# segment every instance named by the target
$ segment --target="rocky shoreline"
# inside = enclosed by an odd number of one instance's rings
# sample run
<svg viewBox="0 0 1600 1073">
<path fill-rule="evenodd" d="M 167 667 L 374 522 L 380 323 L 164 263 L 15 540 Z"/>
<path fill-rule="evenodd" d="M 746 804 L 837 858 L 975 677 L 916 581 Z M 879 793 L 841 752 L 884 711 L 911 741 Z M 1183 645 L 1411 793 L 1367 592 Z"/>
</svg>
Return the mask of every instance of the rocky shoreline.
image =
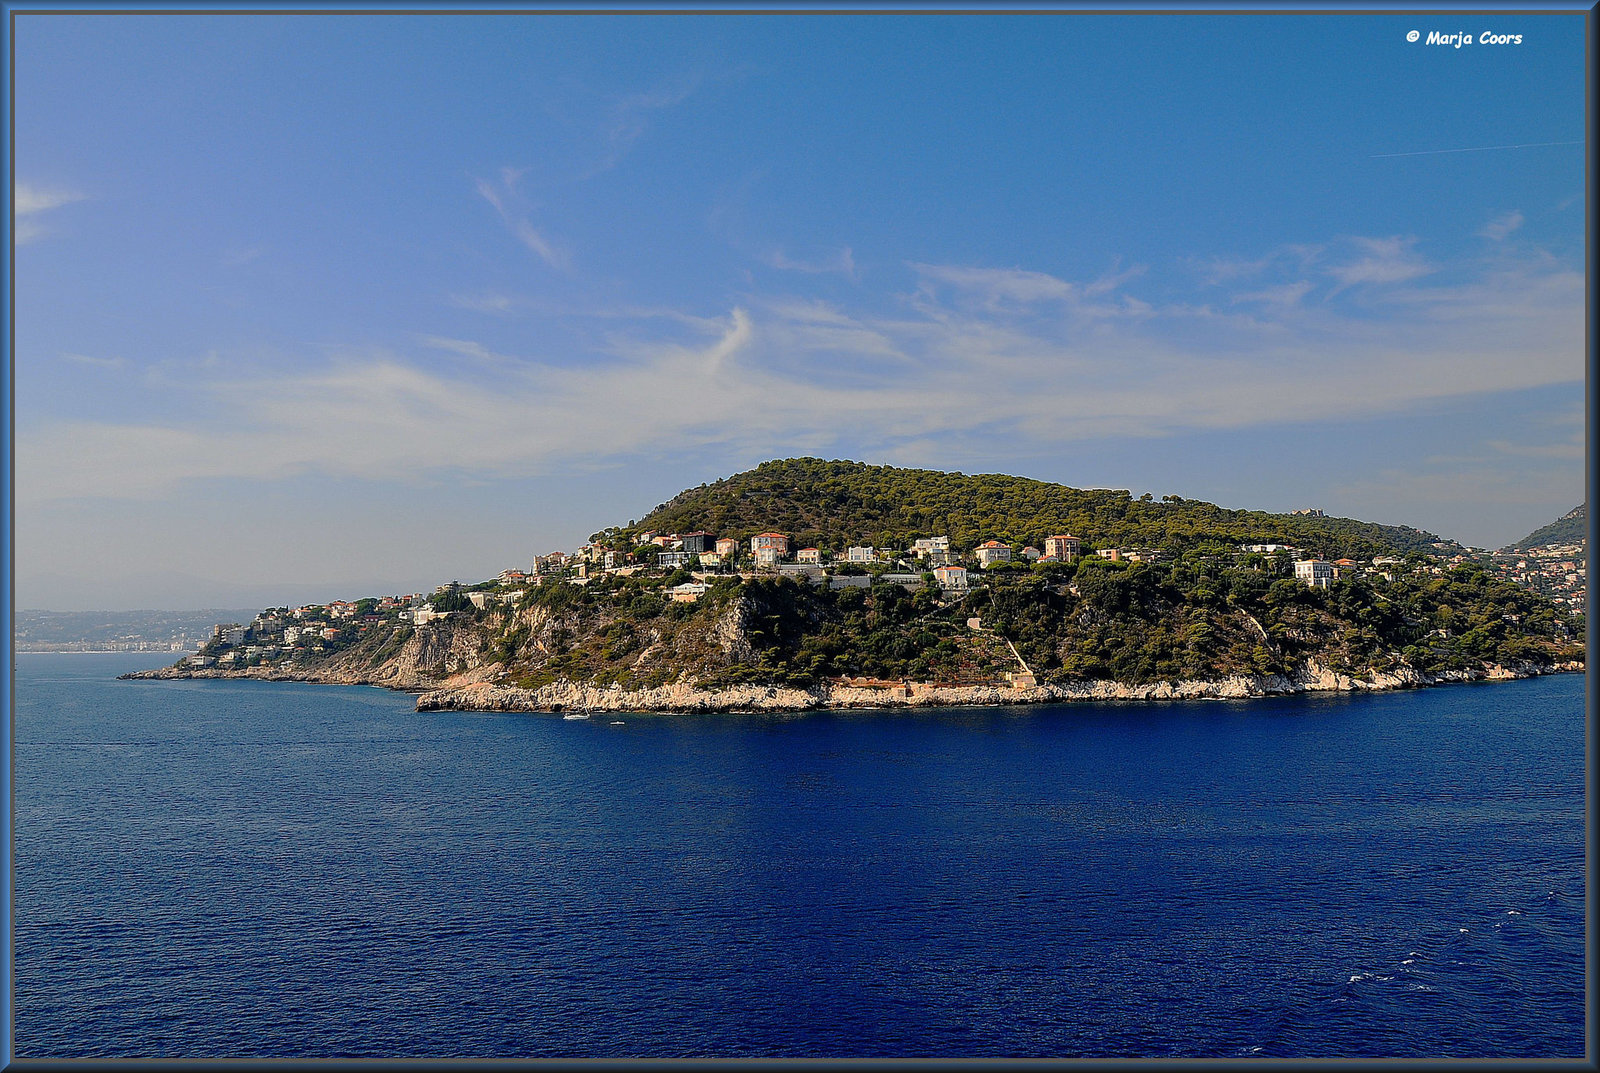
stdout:
<svg viewBox="0 0 1600 1073">
<path fill-rule="evenodd" d="M 671 713 L 782 712 L 848 708 L 987 706 L 1115 700 L 1151 701 L 1205 699 L 1241 699 L 1315 692 L 1389 691 L 1468 681 L 1518 679 L 1552 673 L 1583 672 L 1584 664 L 1489 666 L 1481 669 L 1424 674 L 1410 668 L 1360 677 L 1342 674 L 1311 660 L 1294 675 L 1240 675 L 1217 680 L 1192 680 L 1131 685 L 1101 680 L 1061 685 L 1011 686 L 950 686 L 911 682 L 887 686 L 867 686 L 824 683 L 808 688 L 750 685 L 704 690 L 684 681 L 644 690 L 561 681 L 531 690 L 498 684 L 487 675 L 462 675 L 440 688 L 373 680 L 358 675 L 252 669 L 238 671 L 171 667 L 122 675 L 126 679 L 247 679 L 353 685 L 380 685 L 419 693 L 416 711 L 495 711 L 499 712 L 642 711 Z"/>
</svg>

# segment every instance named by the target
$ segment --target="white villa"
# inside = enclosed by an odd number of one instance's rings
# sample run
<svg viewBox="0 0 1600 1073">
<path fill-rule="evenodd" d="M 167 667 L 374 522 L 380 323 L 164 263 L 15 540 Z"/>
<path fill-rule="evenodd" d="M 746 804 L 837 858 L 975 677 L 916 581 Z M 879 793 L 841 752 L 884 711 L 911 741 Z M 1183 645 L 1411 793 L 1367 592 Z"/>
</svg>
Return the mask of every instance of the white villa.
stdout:
<svg viewBox="0 0 1600 1073">
<path fill-rule="evenodd" d="M 982 567 L 987 569 L 996 563 L 1009 561 L 1012 557 L 1012 548 L 1008 545 L 991 539 L 975 548 L 975 555 Z"/>
</svg>

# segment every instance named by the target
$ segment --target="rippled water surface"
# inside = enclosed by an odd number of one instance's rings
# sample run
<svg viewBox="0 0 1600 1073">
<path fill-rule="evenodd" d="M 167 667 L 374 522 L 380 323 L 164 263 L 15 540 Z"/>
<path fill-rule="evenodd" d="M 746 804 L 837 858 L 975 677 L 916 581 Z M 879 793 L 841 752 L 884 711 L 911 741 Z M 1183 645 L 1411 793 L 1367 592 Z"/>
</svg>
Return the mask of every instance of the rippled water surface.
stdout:
<svg viewBox="0 0 1600 1073">
<path fill-rule="evenodd" d="M 1583 1052 L 1583 682 L 1579 675 L 1358 697 L 764 716 L 549 716 L 412 712 L 412 698 L 379 690 L 245 682 L 116 682 L 115 673 L 159 662 L 149 656 L 20 656 L 15 688 L 15 1054 L 42 1056 L 1581 1056 Z"/>
</svg>

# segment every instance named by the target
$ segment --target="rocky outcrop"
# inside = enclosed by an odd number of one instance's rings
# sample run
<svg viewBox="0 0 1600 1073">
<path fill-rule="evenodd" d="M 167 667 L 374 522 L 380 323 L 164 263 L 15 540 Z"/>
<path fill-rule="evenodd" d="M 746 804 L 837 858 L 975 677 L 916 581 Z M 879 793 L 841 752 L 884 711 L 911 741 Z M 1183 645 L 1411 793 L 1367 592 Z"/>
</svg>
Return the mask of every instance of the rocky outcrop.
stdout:
<svg viewBox="0 0 1600 1073">
<path fill-rule="evenodd" d="M 811 688 L 747 685 L 711 690 L 697 688 L 687 681 L 638 690 L 561 681 L 535 689 L 522 689 L 483 682 L 422 693 L 417 702 L 418 711 L 451 710 L 550 712 L 575 711 L 647 711 L 670 712 L 792 711 L 813 709 L 1004 705 L 1092 700 L 1144 700 L 1238 699 L 1295 693 L 1406 689 L 1458 681 L 1522 678 L 1545 673 L 1583 670 L 1583 665 L 1489 667 L 1482 671 L 1459 671 L 1430 675 L 1409 669 L 1360 677 L 1339 673 L 1312 661 L 1294 675 L 1238 676 L 1219 680 L 1166 682 L 1131 685 L 1108 681 L 1026 687 L 992 686 L 945 686 L 912 682 L 886 688 L 823 684 Z"/>
<path fill-rule="evenodd" d="M 658 655 L 655 634 L 640 639 L 647 646 L 635 662 L 640 665 L 657 658 L 676 661 L 677 681 L 648 688 L 597 685 L 562 679 L 534 689 L 506 685 L 507 669 L 493 658 L 488 632 L 470 622 L 442 621 L 372 639 L 307 669 L 265 666 L 237 670 L 177 666 L 122 675 L 134 679 L 248 679 L 379 686 L 418 693 L 417 710 L 718 712 L 723 711 L 792 711 L 829 708 L 995 705 L 1112 700 L 1240 699 L 1298 693 L 1407 689 L 1457 681 L 1511 679 L 1558 671 L 1583 671 L 1583 664 L 1491 666 L 1428 675 L 1409 667 L 1355 676 L 1310 659 L 1291 675 L 1241 675 L 1212 680 L 1187 680 L 1132 684 L 1103 680 L 1019 686 L 999 685 L 950 686 L 916 682 L 833 681 L 806 688 L 746 684 L 710 689 L 695 686 L 696 662 L 684 661 L 685 637 L 678 637 L 673 651 Z M 753 662 L 756 656 L 748 640 L 749 607 L 740 599 L 689 640 L 714 657 L 708 666 Z M 537 607 L 521 610 L 509 624 L 525 629 L 529 644 L 547 651 L 566 621 Z"/>
<path fill-rule="evenodd" d="M 293 681 L 345 685 L 376 685 L 409 692 L 469 685 L 495 677 L 502 669 L 483 654 L 484 631 L 471 625 L 443 620 L 417 628 L 391 652 L 384 650 L 382 636 L 304 669 L 267 665 L 235 670 L 214 667 L 194 668 L 181 665 L 120 675 L 123 679 L 254 679 L 268 681 Z"/>
</svg>

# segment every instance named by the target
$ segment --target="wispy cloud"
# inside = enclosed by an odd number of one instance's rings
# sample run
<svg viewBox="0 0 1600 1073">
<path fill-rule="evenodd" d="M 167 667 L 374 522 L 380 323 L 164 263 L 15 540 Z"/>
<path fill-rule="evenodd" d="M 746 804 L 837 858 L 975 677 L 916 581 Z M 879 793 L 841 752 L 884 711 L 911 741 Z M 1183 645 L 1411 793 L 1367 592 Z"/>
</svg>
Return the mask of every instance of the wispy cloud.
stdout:
<svg viewBox="0 0 1600 1073">
<path fill-rule="evenodd" d="M 780 248 L 771 251 L 763 257 L 765 263 L 776 269 L 813 274 L 838 273 L 852 279 L 856 278 L 856 267 L 851 248 L 843 247 L 838 250 L 821 256 L 809 258 L 792 257 Z"/>
<path fill-rule="evenodd" d="M 48 189 L 17 181 L 14 187 L 13 208 L 15 219 L 14 241 L 19 245 L 34 241 L 43 236 L 47 231 L 38 218 L 43 214 L 59 207 L 86 199 L 84 195 L 61 189 Z"/>
<path fill-rule="evenodd" d="M 1299 305 L 1315 286 L 1310 281 L 1302 280 L 1265 288 L 1259 291 L 1243 293 L 1233 295 L 1231 300 L 1236 303 L 1261 303 L 1278 307 L 1291 307 Z"/>
<path fill-rule="evenodd" d="M 449 302 L 457 307 L 485 313 L 506 314 L 512 313 L 522 304 L 518 300 L 504 294 L 492 292 L 478 295 L 458 294 L 450 295 Z"/>
<path fill-rule="evenodd" d="M 1188 261 L 1189 266 L 1205 284 L 1214 286 L 1255 277 L 1281 266 L 1291 266 L 1291 271 L 1303 272 L 1320 259 L 1325 248 L 1322 244 L 1283 244 L 1260 258 L 1220 257 Z"/>
<path fill-rule="evenodd" d="M 1190 430 L 1247 428 L 1401 414 L 1445 399 L 1583 381 L 1584 276 L 1530 258 L 1456 286 L 1427 286 L 1418 275 L 1388 285 L 1385 315 L 1266 303 L 1251 316 L 1220 316 L 1192 306 L 1147 302 L 1141 315 L 1104 316 L 1082 298 L 1086 286 L 1038 271 L 916 264 L 917 299 L 891 313 L 808 300 L 748 298 L 717 317 L 654 309 L 614 313 L 600 350 L 506 360 L 479 342 L 442 334 L 419 337 L 415 353 L 372 350 L 337 355 L 306 372 L 245 375 L 229 362 L 191 372 L 171 390 L 195 392 L 205 417 L 186 424 L 75 422 L 35 426 L 17 435 L 19 502 L 53 498 L 163 496 L 187 480 L 221 477 L 286 478 L 310 472 L 409 481 L 458 474 L 486 477 L 531 476 L 571 467 L 704 449 L 744 458 L 836 450 L 916 461 L 1042 453 L 1095 437 L 1165 436 Z M 1376 262 L 1414 257 L 1401 242 L 1369 251 Z M 471 358 L 468 364 L 430 360 L 426 350 Z"/>
<path fill-rule="evenodd" d="M 425 335 L 418 338 L 420 343 L 432 349 L 450 352 L 482 362 L 499 365 L 505 363 L 508 359 L 490 351 L 478 342 L 437 336 Z"/>
<path fill-rule="evenodd" d="M 569 261 L 567 254 L 544 236 L 531 222 L 518 189 L 523 170 L 507 167 L 501 169 L 498 184 L 480 178 L 474 179 L 477 192 L 493 207 L 510 233 L 553 268 L 567 269 Z"/>
<path fill-rule="evenodd" d="M 1386 284 L 1407 281 L 1431 272 L 1433 268 L 1414 253 L 1415 238 L 1395 236 L 1386 238 L 1354 237 L 1348 241 L 1355 247 L 1356 256 L 1341 263 L 1328 266 L 1327 271 L 1343 288 L 1364 284 Z"/>
<path fill-rule="evenodd" d="M 1144 275 L 1147 266 L 1137 265 L 1124 271 L 1113 270 L 1090 283 L 1082 289 L 1086 296 L 1096 296 L 1114 291 L 1129 282 Z"/>
<path fill-rule="evenodd" d="M 688 98 L 700 84 L 701 78 L 698 74 L 689 74 L 673 82 L 645 92 L 620 96 L 613 101 L 604 132 L 607 144 L 607 151 L 601 162 L 590 174 L 614 167 L 625 157 L 648 126 L 648 117 L 653 113 L 673 107 Z"/>
<path fill-rule="evenodd" d="M 72 363 L 93 368 L 118 369 L 126 366 L 126 360 L 121 357 L 102 357 L 73 353 L 62 353 L 62 359 Z"/>
<path fill-rule="evenodd" d="M 1114 271 L 1085 284 L 1068 281 L 1048 274 L 1030 270 L 909 263 L 909 267 L 918 275 L 919 285 L 911 303 L 923 313 L 941 320 L 947 319 L 946 308 L 1023 317 L 1048 315 L 1045 311 L 1055 309 L 1063 324 L 1090 324 L 1107 319 L 1145 317 L 1151 313 L 1149 304 L 1128 294 L 1116 294 L 1119 287 L 1143 274 L 1143 265 L 1121 272 Z"/>
<path fill-rule="evenodd" d="M 1520 228 L 1524 221 L 1524 216 L 1520 210 L 1514 210 L 1497 217 L 1486 224 L 1477 232 L 1480 236 L 1485 237 L 1497 242 L 1503 240 Z"/>
<path fill-rule="evenodd" d="M 908 263 L 921 279 L 923 292 L 930 295 L 941 287 L 950 289 L 963 296 L 975 298 L 987 308 L 997 309 L 1010 304 L 1029 305 L 1041 302 L 1065 301 L 1075 294 L 1073 285 L 1049 274 L 1017 268 L 1008 269 Z"/>
</svg>

